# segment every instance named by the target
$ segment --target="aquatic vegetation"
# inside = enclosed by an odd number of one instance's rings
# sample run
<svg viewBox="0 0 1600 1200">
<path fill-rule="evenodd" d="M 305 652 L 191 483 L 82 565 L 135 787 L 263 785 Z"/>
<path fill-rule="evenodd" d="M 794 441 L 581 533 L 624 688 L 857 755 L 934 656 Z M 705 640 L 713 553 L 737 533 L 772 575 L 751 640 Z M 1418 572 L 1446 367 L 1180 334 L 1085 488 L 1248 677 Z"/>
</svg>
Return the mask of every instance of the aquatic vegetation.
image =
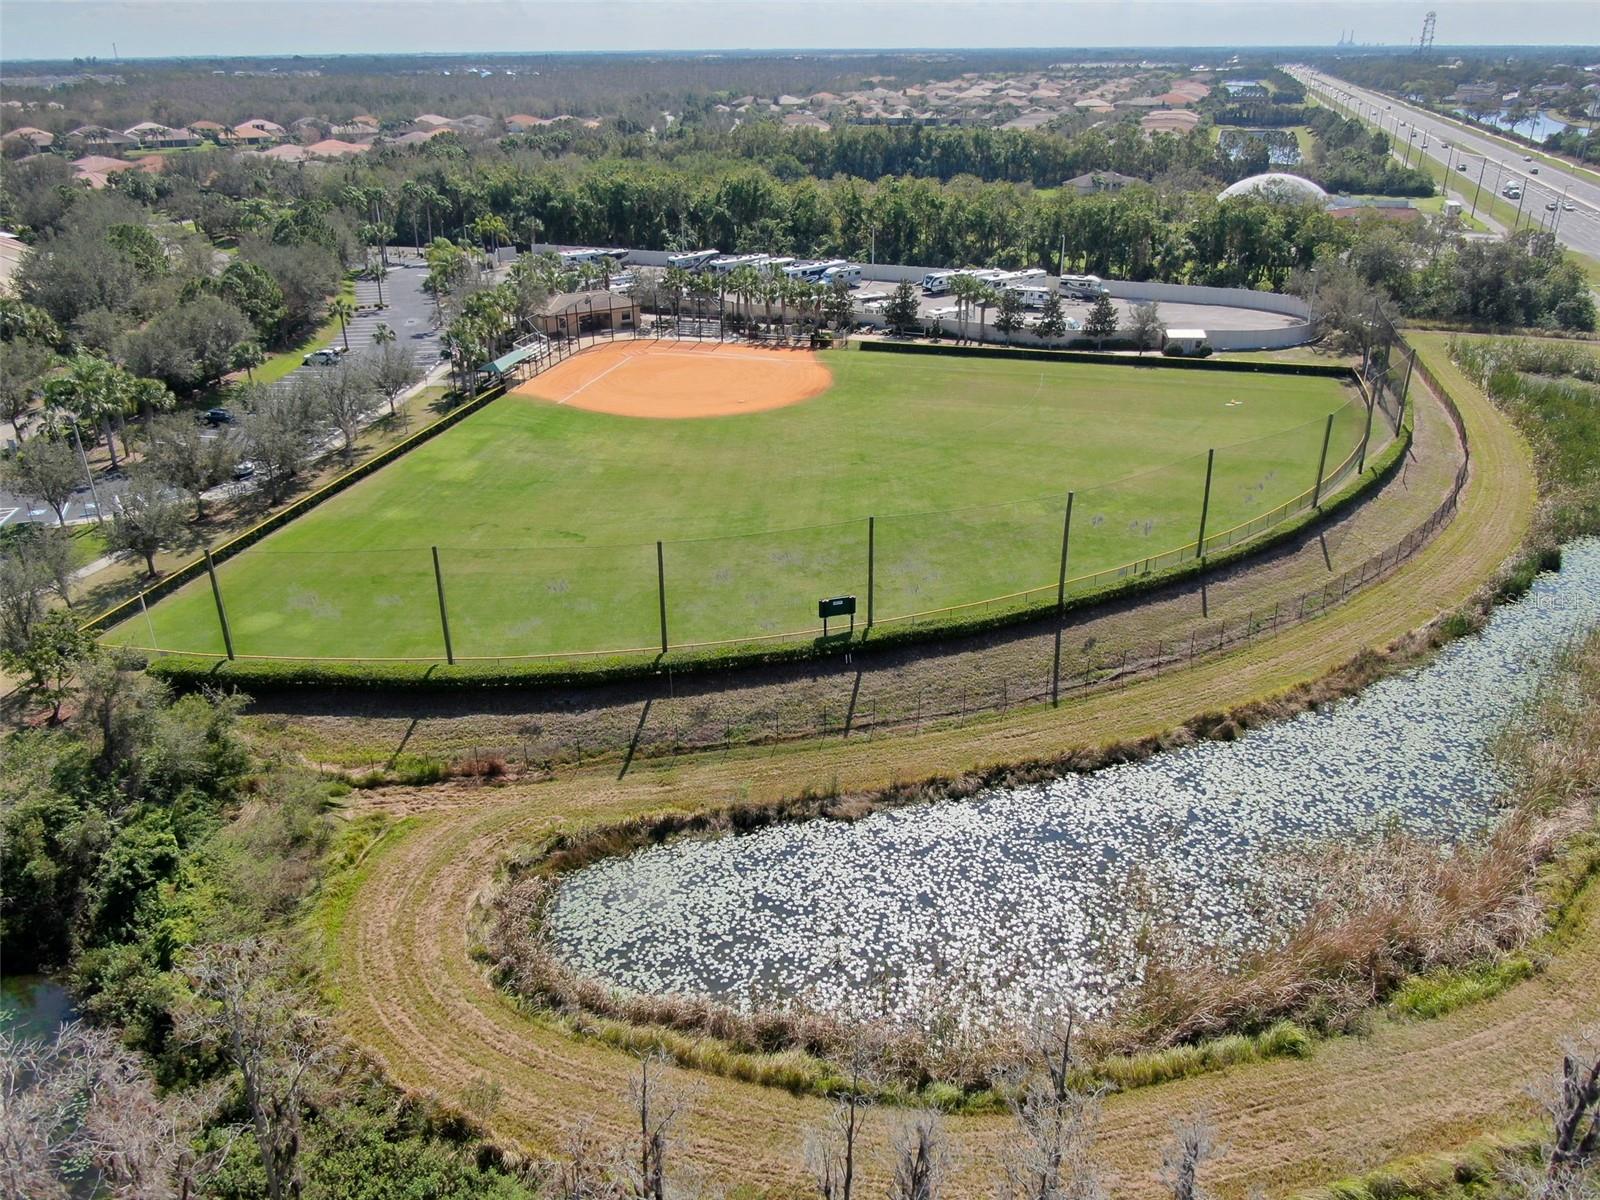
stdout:
<svg viewBox="0 0 1600 1200">
<path fill-rule="evenodd" d="M 953 801 L 877 812 L 851 824 L 814 820 L 720 838 L 678 841 L 582 869 L 566 879 L 549 911 L 549 934 L 561 958 L 576 970 L 628 992 L 711 998 L 753 1011 L 784 1000 L 846 1015 L 904 1017 L 930 1008 L 969 1024 L 1008 1020 L 1068 1001 L 1102 1014 L 1141 977 L 1157 931 L 1177 930 L 1188 945 L 1213 947 L 1234 963 L 1274 944 L 1311 908 L 1303 848 L 1329 842 L 1376 844 L 1385 832 L 1453 843 L 1491 827 L 1506 780 L 1493 741 L 1506 716 L 1532 697 L 1563 646 L 1600 622 L 1600 544 L 1569 546 L 1562 574 L 1540 578 L 1527 598 L 1496 613 L 1480 636 L 1453 644 L 1426 666 L 1376 683 L 1359 696 L 1229 742 L 1204 742 L 1141 762 Z"/>
</svg>

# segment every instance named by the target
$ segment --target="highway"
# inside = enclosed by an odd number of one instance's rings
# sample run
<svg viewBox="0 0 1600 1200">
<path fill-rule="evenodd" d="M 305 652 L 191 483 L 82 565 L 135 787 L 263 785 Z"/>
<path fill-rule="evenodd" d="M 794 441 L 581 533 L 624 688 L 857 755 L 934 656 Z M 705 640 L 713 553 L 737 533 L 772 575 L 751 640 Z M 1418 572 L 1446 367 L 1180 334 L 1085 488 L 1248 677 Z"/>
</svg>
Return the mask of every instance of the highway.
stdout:
<svg viewBox="0 0 1600 1200">
<path fill-rule="evenodd" d="M 1481 183 L 1480 210 L 1490 195 L 1502 195 L 1505 187 L 1514 181 L 1522 186 L 1520 226 L 1553 229 L 1560 244 L 1600 259 L 1600 182 L 1585 174 L 1524 158 L 1529 153 L 1385 94 L 1357 86 L 1303 66 L 1285 68 L 1320 101 L 1352 111 L 1390 135 L 1399 153 L 1409 144 L 1413 163 L 1418 152 L 1446 166 L 1454 191 L 1469 209 Z"/>
</svg>

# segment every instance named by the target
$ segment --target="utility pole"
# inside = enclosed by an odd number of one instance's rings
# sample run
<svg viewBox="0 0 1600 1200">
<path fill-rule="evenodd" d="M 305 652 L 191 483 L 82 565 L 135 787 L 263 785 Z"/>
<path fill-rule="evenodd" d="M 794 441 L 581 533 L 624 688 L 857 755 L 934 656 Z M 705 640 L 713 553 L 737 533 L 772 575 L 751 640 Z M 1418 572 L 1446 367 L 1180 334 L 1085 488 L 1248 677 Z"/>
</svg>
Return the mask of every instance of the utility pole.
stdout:
<svg viewBox="0 0 1600 1200">
<path fill-rule="evenodd" d="M 1474 219 L 1476 216 L 1476 209 L 1488 160 L 1486 156 L 1481 159 L 1480 168 L 1474 193 L 1471 208 L 1471 214 Z"/>
</svg>

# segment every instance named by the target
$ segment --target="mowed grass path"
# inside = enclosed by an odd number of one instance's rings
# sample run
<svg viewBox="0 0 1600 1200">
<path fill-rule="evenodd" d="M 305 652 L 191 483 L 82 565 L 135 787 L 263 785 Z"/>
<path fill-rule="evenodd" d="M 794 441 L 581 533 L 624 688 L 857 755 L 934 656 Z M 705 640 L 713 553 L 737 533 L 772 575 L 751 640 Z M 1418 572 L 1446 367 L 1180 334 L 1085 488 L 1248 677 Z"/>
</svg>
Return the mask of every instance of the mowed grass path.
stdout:
<svg viewBox="0 0 1600 1200">
<path fill-rule="evenodd" d="M 1218 533 L 1311 488 L 1329 412 L 1336 414 L 1328 471 L 1360 441 L 1366 411 L 1350 387 L 1333 379 L 840 352 L 826 356 L 836 382 L 826 394 L 793 407 L 723 418 L 650 421 L 586 412 L 516 395 L 503 398 L 219 568 L 237 652 L 265 656 L 442 657 L 430 546 L 439 545 L 456 655 L 470 657 L 649 647 L 658 639 L 656 539 L 663 539 L 672 644 L 786 633 L 813 627 L 820 596 L 867 591 L 867 514 L 876 514 L 876 616 L 882 619 L 1054 584 L 1066 492 L 1076 490 L 1071 574 L 1080 576 L 1192 542 L 1198 529 L 1207 447 L 1217 447 L 1208 530 Z M 201 579 L 113 632 L 116 640 L 188 651 L 222 650 L 209 586 Z"/>
</svg>

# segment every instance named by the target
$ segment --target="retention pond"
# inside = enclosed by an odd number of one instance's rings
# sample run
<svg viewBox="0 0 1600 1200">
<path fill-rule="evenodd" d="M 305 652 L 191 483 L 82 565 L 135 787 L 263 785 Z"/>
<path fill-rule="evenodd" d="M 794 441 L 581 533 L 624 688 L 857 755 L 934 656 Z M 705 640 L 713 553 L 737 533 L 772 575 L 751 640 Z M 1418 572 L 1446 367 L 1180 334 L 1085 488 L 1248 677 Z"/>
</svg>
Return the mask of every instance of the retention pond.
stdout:
<svg viewBox="0 0 1600 1200">
<path fill-rule="evenodd" d="M 1377 682 L 1355 697 L 1230 741 L 1202 743 L 1139 763 L 973 797 L 877 813 L 852 824 L 817 820 L 710 839 L 680 841 L 588 867 L 563 882 L 551 911 L 550 936 L 567 965 L 625 990 L 705 996 L 740 1005 L 792 998 L 834 1010 L 914 1016 L 936 1007 L 979 1021 L 1071 1000 L 1092 1011 L 1137 971 L 1136 939 L 1153 912 L 1176 923 L 1188 941 L 1238 952 L 1271 940 L 1307 901 L 1289 873 L 1299 850 L 1329 839 L 1352 840 L 1394 827 L 1450 842 L 1493 823 L 1505 784 L 1493 748 L 1506 720 L 1533 696 L 1567 645 L 1600 625 L 1600 539 L 1568 545 L 1562 571 L 1538 577 L 1528 597 L 1497 610 L 1482 633 L 1454 642 L 1428 664 Z"/>
</svg>

